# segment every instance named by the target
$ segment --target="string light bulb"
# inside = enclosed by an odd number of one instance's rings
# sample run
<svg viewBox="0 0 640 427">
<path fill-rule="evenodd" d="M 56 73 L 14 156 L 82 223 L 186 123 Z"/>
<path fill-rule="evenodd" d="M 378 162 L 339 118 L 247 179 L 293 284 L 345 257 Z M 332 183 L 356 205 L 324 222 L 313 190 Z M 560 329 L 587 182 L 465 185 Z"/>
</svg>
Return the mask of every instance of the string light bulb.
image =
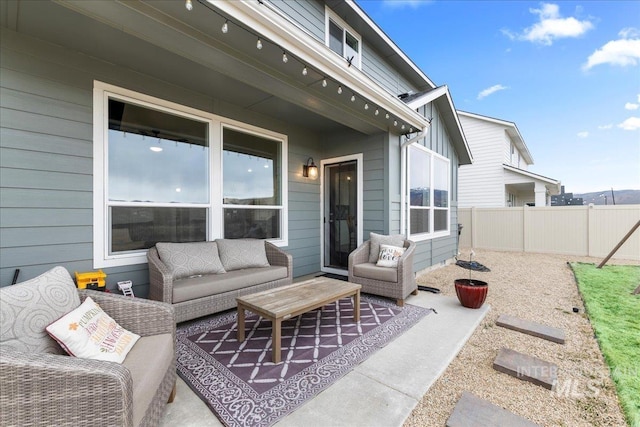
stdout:
<svg viewBox="0 0 640 427">
<path fill-rule="evenodd" d="M 339 85 L 337 91 L 338 94 L 342 94 L 343 90 L 341 85 Z"/>
<path fill-rule="evenodd" d="M 370 109 L 369 108 L 369 107 L 368 103 L 365 103 L 364 108 L 366 110 Z"/>
<path fill-rule="evenodd" d="M 389 117 L 388 111 L 386 114 L 385 112 L 385 119 L 389 119 L 390 115 Z"/>
<path fill-rule="evenodd" d="M 287 63 L 288 62 L 288 58 L 286 54 L 287 53 L 283 51 L 282 61 L 283 63 Z"/>
<path fill-rule="evenodd" d="M 403 124 L 402 123 L 401 129 L 405 130 L 403 129 L 405 129 L 405 125 Z"/>
<path fill-rule="evenodd" d="M 396 126 L 397 126 L 397 122 L 398 121 L 394 120 L 393 125 Z"/>
<path fill-rule="evenodd" d="M 263 46 L 262 42 L 260 38 L 259 37 L 256 44 L 256 48 L 259 50 L 261 50 Z"/>
<path fill-rule="evenodd" d="M 308 70 L 306 66 L 305 65 L 302 71 L 302 75 L 305 76 L 308 74 Z"/>
<path fill-rule="evenodd" d="M 323 87 L 327 87 L 327 82 L 326 77 L 324 80 L 323 78 L 322 85 Z"/>
<path fill-rule="evenodd" d="M 185 3 L 185 8 L 189 11 L 191 11 L 193 8 L 192 0 L 186 0 Z"/>
<path fill-rule="evenodd" d="M 379 114 L 379 110 L 377 107 L 374 113 L 377 117 Z"/>
<path fill-rule="evenodd" d="M 350 97 L 351 102 L 355 102 L 355 94 L 352 94 L 351 99 Z"/>
<path fill-rule="evenodd" d="M 225 22 L 222 26 L 221 30 L 224 34 L 228 33 L 229 28 L 228 25 L 228 20 L 225 20 Z"/>
</svg>

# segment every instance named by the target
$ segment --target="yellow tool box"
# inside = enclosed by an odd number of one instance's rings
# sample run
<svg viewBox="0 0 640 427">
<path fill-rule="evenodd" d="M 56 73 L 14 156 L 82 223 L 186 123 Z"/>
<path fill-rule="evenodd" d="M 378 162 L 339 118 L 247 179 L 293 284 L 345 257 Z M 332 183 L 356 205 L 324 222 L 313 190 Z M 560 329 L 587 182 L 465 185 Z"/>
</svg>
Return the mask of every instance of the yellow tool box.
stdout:
<svg viewBox="0 0 640 427">
<path fill-rule="evenodd" d="M 97 270 L 99 271 L 81 273 L 75 272 L 76 283 L 79 290 L 80 289 L 105 290 L 106 285 L 105 280 L 107 275 L 101 270 Z"/>
</svg>

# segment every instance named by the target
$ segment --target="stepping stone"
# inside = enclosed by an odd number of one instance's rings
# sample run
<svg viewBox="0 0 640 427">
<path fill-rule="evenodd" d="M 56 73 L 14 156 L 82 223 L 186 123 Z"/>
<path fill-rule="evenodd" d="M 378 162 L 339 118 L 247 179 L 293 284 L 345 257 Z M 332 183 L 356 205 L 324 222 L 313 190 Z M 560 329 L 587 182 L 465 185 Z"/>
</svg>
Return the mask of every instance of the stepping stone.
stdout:
<svg viewBox="0 0 640 427">
<path fill-rule="evenodd" d="M 556 385 L 558 368 L 555 364 L 505 348 L 502 348 L 493 363 L 493 368 L 498 371 L 513 376 L 522 380 L 531 382 L 553 391 Z"/>
<path fill-rule="evenodd" d="M 446 423 L 446 427 L 500 427 L 504 426 L 515 427 L 539 427 L 530 421 L 476 396 L 471 393 L 465 391 L 455 406 L 453 411 Z"/>
<path fill-rule="evenodd" d="M 561 329 L 548 326 L 538 323 L 522 319 L 509 315 L 503 314 L 496 320 L 496 325 L 537 337 L 561 344 L 565 344 L 565 332 Z"/>
</svg>

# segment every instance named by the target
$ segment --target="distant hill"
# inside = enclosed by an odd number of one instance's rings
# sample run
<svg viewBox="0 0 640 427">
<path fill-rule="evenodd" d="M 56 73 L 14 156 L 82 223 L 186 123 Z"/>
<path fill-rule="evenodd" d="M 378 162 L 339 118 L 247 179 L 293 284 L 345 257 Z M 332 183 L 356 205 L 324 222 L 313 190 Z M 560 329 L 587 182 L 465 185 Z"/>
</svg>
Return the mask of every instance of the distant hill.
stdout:
<svg viewBox="0 0 640 427">
<path fill-rule="evenodd" d="M 579 197 L 583 198 L 584 204 L 587 205 L 591 203 L 595 205 L 605 205 L 605 199 L 607 204 L 613 204 L 611 190 L 606 190 L 602 191 L 579 194 L 574 193 L 574 198 Z M 614 190 L 615 205 L 632 204 L 640 204 L 640 190 Z"/>
</svg>

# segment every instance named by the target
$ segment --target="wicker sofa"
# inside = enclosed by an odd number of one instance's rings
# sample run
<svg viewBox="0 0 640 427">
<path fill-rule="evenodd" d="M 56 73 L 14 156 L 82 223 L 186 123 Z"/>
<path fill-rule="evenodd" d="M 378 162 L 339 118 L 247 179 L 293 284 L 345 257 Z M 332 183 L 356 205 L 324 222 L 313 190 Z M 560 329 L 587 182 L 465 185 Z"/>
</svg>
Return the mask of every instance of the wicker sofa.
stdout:
<svg viewBox="0 0 640 427">
<path fill-rule="evenodd" d="M 2 324 L 0 335 L 0 426 L 158 426 L 167 402 L 174 399 L 176 377 L 175 354 L 175 324 L 173 308 L 167 304 L 95 291 L 77 290 L 67 270 L 62 267 L 57 267 L 24 283 L 0 288 L 0 312 Z M 58 343 L 46 334 L 45 327 L 81 304 L 89 295 L 103 310 L 124 328 L 141 336 L 121 363 L 67 356 Z"/>
<path fill-rule="evenodd" d="M 416 246 L 414 242 L 405 239 L 400 235 L 384 236 L 371 233 L 371 239 L 366 241 L 350 254 L 348 260 L 348 278 L 350 282 L 361 284 L 363 292 L 395 299 L 398 306 L 403 306 L 406 298 L 411 294 L 417 295 L 418 291 L 413 272 L 413 256 Z M 397 267 L 381 267 L 376 265 L 380 244 L 390 244 L 406 248 L 404 252 L 397 262 Z"/>
<path fill-rule="evenodd" d="M 269 242 L 257 239 L 219 239 L 213 242 L 177 243 L 158 243 L 148 251 L 150 285 L 149 298 L 155 300 L 172 304 L 176 313 L 176 322 L 182 322 L 236 307 L 236 297 L 293 283 L 293 273 L 292 256 Z"/>
</svg>

